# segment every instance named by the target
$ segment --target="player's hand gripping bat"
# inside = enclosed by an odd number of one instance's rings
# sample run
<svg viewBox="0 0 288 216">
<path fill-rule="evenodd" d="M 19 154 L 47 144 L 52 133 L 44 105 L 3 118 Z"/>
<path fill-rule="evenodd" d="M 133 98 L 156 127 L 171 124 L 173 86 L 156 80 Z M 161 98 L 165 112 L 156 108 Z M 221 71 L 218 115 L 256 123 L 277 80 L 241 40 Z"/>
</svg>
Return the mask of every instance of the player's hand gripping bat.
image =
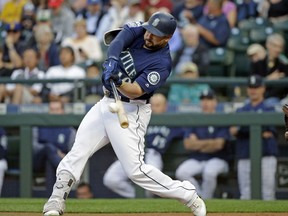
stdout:
<svg viewBox="0 0 288 216">
<path fill-rule="evenodd" d="M 109 106 L 110 111 L 114 113 L 117 113 L 119 121 L 121 127 L 125 129 L 126 128 L 128 128 L 129 124 L 128 119 L 123 106 L 122 101 L 121 101 L 118 93 L 114 82 L 112 81 L 114 80 L 110 80 L 110 82 L 113 92 L 115 100 L 115 103 L 111 103 Z"/>
<path fill-rule="evenodd" d="M 286 130 L 285 134 L 285 138 L 288 142 L 288 104 L 285 104 L 282 108 L 283 111 L 285 115 L 284 117 Z"/>
</svg>

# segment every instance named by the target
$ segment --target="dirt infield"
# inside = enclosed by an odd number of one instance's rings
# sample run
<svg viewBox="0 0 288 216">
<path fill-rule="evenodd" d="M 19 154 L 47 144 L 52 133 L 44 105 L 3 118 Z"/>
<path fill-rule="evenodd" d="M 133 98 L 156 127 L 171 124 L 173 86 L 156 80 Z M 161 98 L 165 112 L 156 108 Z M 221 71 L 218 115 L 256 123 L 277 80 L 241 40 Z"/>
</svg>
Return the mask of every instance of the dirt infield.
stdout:
<svg viewBox="0 0 288 216">
<path fill-rule="evenodd" d="M 96 214 L 92 213 L 90 214 L 86 214 L 78 213 L 80 214 L 71 213 L 67 213 L 63 215 L 66 216 L 181 216 L 191 216 L 191 213 L 140 213 L 112 214 Z M 287 216 L 287 213 L 208 213 L 207 216 Z M 0 211 L 0 216 L 42 216 L 42 214 L 40 213 L 30 213 L 14 212 L 1 213 Z"/>
</svg>

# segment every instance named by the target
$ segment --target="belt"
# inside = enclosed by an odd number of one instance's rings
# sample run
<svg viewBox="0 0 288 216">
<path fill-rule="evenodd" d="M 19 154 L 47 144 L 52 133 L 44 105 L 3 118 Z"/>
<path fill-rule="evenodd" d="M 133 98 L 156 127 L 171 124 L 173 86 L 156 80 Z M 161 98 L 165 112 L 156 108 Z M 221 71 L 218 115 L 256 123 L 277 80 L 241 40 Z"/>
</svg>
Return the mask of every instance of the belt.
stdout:
<svg viewBox="0 0 288 216">
<path fill-rule="evenodd" d="M 136 102 L 137 104 L 137 101 L 143 103 L 147 104 L 149 103 L 149 99 L 144 100 L 146 99 L 133 100 L 126 97 L 123 97 L 119 96 L 121 101 L 129 103 L 132 102 Z M 114 95 L 110 92 L 106 92 L 104 93 L 106 97 L 111 98 L 115 99 L 114 98 Z"/>
<path fill-rule="evenodd" d="M 140 100 L 134 100 L 124 97 L 119 96 L 121 101 L 128 103 L 134 102 L 137 103 L 137 101 L 143 103 L 148 104 L 149 103 L 149 99 L 144 100 L 138 99 Z M 109 98 L 113 98 L 114 100 L 114 95 L 112 94 L 108 94 L 110 95 L 104 95 Z"/>
</svg>

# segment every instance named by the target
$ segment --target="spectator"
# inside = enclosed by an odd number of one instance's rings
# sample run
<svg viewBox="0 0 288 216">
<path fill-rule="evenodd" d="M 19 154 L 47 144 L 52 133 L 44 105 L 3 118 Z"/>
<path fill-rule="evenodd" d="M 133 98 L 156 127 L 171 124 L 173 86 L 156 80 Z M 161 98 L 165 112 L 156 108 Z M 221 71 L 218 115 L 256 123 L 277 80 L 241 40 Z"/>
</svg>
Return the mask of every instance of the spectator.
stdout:
<svg viewBox="0 0 288 216">
<path fill-rule="evenodd" d="M 184 0 L 184 2 L 175 7 L 175 8 L 173 12 L 174 15 L 178 21 L 180 27 L 184 27 L 185 25 L 193 23 L 198 21 L 203 14 L 203 1 L 195 0 Z"/>
<path fill-rule="evenodd" d="M 266 42 L 266 51 L 258 45 L 252 45 L 247 49 L 247 53 L 251 60 L 251 74 L 257 74 L 264 77 L 268 80 L 278 80 L 284 77 L 287 77 L 288 73 L 288 61 L 287 57 L 283 53 L 285 45 L 285 40 L 280 34 L 276 33 L 268 36 Z M 268 88 L 265 94 L 265 98 L 271 98 L 280 99 L 286 96 L 287 92 L 287 88 L 279 89 L 272 88 Z"/>
<path fill-rule="evenodd" d="M 59 163 L 66 154 L 71 148 L 75 138 L 76 130 L 71 127 L 39 127 L 33 129 L 33 152 L 34 164 L 33 162 L 34 171 L 38 172 L 45 170 L 46 174 L 46 184 L 48 194 L 52 190 L 53 184 L 56 179 L 55 175 L 56 169 Z M 62 115 L 65 113 L 64 108 L 64 104 L 58 101 L 49 103 L 49 114 L 56 115 Z"/>
<path fill-rule="evenodd" d="M 202 43 L 208 47 L 208 48 L 219 47 L 224 47 L 226 44 L 229 38 L 231 29 L 228 21 L 225 15 L 223 14 L 222 9 L 222 0 L 208 0 L 206 5 L 208 11 L 207 15 L 203 15 L 196 24 L 200 35 L 200 43 Z"/>
<path fill-rule="evenodd" d="M 89 183 L 81 182 L 83 183 L 78 184 L 76 191 L 76 198 L 81 199 L 92 199 L 94 197 L 91 186 Z"/>
<path fill-rule="evenodd" d="M 22 27 L 20 23 L 11 23 L 6 25 L 6 29 L 7 35 L 5 39 L 5 42 L 3 46 L 3 55 L 2 60 L 4 63 L 4 70 L 2 70 L 2 76 L 10 77 L 11 74 L 13 70 L 22 67 L 22 60 L 21 55 L 25 48 L 25 44 L 21 43 L 20 39 Z"/>
<path fill-rule="evenodd" d="M 7 143 L 7 139 L 5 131 L 3 128 L 0 128 L 0 196 L 1 198 L 1 193 L 4 179 L 5 173 L 5 172 L 7 169 L 8 168 L 6 159 Z"/>
<path fill-rule="evenodd" d="M 42 85 L 41 83 L 23 84 L 16 84 L 12 83 L 14 84 L 7 84 L 6 87 L 7 95 L 12 99 L 10 100 L 12 104 L 25 104 L 36 103 L 38 104 L 42 102 L 41 96 L 40 94 L 42 90 Z M 29 80 L 30 79 L 43 79 L 44 77 L 44 72 L 39 70 L 37 67 L 38 63 L 38 53 L 34 50 L 31 48 L 27 49 L 23 52 L 23 62 L 24 68 L 15 70 L 12 74 L 11 77 L 12 80 L 23 79 Z"/>
<path fill-rule="evenodd" d="M 223 0 L 222 9 L 223 14 L 225 15 L 229 23 L 231 28 L 235 27 L 237 23 L 237 11 L 236 4 L 231 0 Z M 204 15 L 207 15 L 208 13 L 208 8 L 206 7 L 204 7 Z"/>
<path fill-rule="evenodd" d="M 258 4 L 257 0 L 246 0 L 244 1 L 235 1 L 235 2 L 237 5 L 237 21 L 238 23 L 243 20 L 248 19 L 251 17 L 253 18 L 257 17 L 258 14 L 257 9 Z"/>
<path fill-rule="evenodd" d="M 99 83 L 98 85 L 93 82 L 94 83 L 87 83 L 86 86 L 85 103 L 92 104 L 94 104 L 100 100 L 103 96 L 103 88 L 101 84 Z M 96 79 L 100 80 L 101 78 L 100 68 L 99 64 L 93 61 L 89 60 L 85 62 L 86 74 L 86 78 L 92 79 Z"/>
<path fill-rule="evenodd" d="M 260 15 L 265 18 L 267 18 L 273 23 L 279 22 L 283 22 L 288 21 L 288 4 L 287 0 L 264 0 L 259 2 L 258 10 Z"/>
<path fill-rule="evenodd" d="M 88 34 L 95 35 L 98 39 L 102 39 L 106 31 L 109 30 L 110 21 L 108 16 L 103 8 L 101 1 L 102 0 L 87 0 L 87 10 L 85 11 L 80 15 L 78 15 L 78 17 L 80 16 L 87 20 L 87 30 Z"/>
<path fill-rule="evenodd" d="M 204 76 L 206 75 L 209 64 L 209 54 L 208 50 L 204 45 L 199 42 L 199 33 L 197 27 L 194 25 L 189 24 L 184 27 L 181 31 L 183 42 L 181 47 L 175 54 L 173 61 L 173 67 L 176 74 L 180 72 L 181 72 L 181 67 L 185 64 L 189 62 L 192 62 L 196 64 L 199 70 L 199 74 L 200 76 Z"/>
<path fill-rule="evenodd" d="M 68 47 L 61 47 L 60 52 L 60 65 L 50 67 L 46 73 L 46 79 L 81 79 L 85 78 L 85 72 L 81 67 L 77 66 L 74 64 L 75 58 L 73 49 L 71 47 L 67 46 Z M 56 101 L 58 100 L 63 102 L 64 103 L 71 102 L 73 98 L 73 95 L 75 87 L 80 87 L 75 85 L 74 83 L 48 83 L 47 86 L 49 90 L 49 101 Z"/>
<path fill-rule="evenodd" d="M 27 1 L 28 0 L 10 0 L 5 3 L 1 12 L 0 19 L 2 22 L 7 24 L 17 22 L 19 23 L 20 22 L 23 8 Z"/>
<path fill-rule="evenodd" d="M 146 163 L 155 167 L 162 171 L 163 165 L 162 156 L 165 152 L 174 139 L 181 138 L 183 137 L 183 132 L 182 128 L 171 127 L 163 126 L 148 126 L 147 130 L 146 139 L 146 148 L 145 159 Z M 127 176 L 119 160 L 117 160 L 109 167 L 105 174 L 103 178 L 104 185 L 113 191 L 121 196 L 128 198 L 136 198 L 135 189 L 131 182 Z M 150 100 L 152 112 L 155 114 L 165 113 L 167 108 L 167 103 L 166 99 L 164 95 L 158 93 L 154 95 Z M 148 192 L 146 192 L 146 196 L 151 197 L 152 195 Z"/>
<path fill-rule="evenodd" d="M 20 39 L 25 43 L 27 47 L 32 47 L 34 42 L 34 36 L 33 27 L 35 26 L 36 22 L 36 9 L 34 5 L 30 2 L 29 2 L 24 5 L 22 14 L 21 18 L 21 22 L 20 22 L 22 26 L 21 37 Z"/>
<path fill-rule="evenodd" d="M 138 0 L 111 0 L 111 7 L 108 8 L 107 14 L 109 17 L 110 23 L 109 30 L 110 30 L 121 27 L 129 22 L 135 22 L 143 21 L 144 23 L 144 14 L 141 10 L 140 5 L 140 1 Z"/>
<path fill-rule="evenodd" d="M 173 9 L 173 3 L 170 1 L 172 0 L 142 0 L 140 5 L 145 14 L 145 21 L 149 19 L 150 16 L 154 13 L 159 11 L 163 12 L 167 12 L 170 13 Z"/>
<path fill-rule="evenodd" d="M 217 183 L 217 179 L 218 175 L 228 172 L 229 168 L 227 160 L 228 159 L 226 143 L 230 138 L 228 127 L 201 126 L 203 127 L 198 127 L 188 128 L 185 130 L 184 141 L 184 145 L 185 149 L 191 152 L 189 159 L 180 164 L 175 173 L 177 179 L 182 180 L 189 180 L 193 184 L 197 185 L 199 189 L 198 193 L 205 199 L 209 199 L 213 198 Z M 208 115 L 216 112 L 217 102 L 216 96 L 213 90 L 210 90 L 202 92 L 200 96 L 202 112 Z M 202 181 L 201 188 L 195 177 L 198 174 L 202 174 Z"/>
<path fill-rule="evenodd" d="M 39 60 L 38 65 L 40 70 L 47 71 L 49 67 L 55 66 L 60 64 L 59 55 L 59 51 L 58 47 L 54 41 L 54 35 L 52 29 L 49 25 L 42 24 L 38 24 L 34 29 L 35 37 L 36 44 L 35 45 L 39 53 Z"/>
<path fill-rule="evenodd" d="M 73 35 L 73 25 L 75 17 L 75 16 L 71 9 L 66 6 L 63 4 L 64 0 L 48 0 L 48 7 L 51 9 L 52 13 L 51 20 L 52 24 L 52 28 L 55 35 L 55 41 L 57 44 L 61 44 L 61 43 L 65 38 L 70 37 Z"/>
<path fill-rule="evenodd" d="M 75 62 L 76 64 L 80 64 L 89 59 L 91 60 L 98 61 L 98 62 L 102 61 L 103 55 L 100 43 L 98 39 L 94 36 L 88 35 L 86 28 L 86 20 L 82 18 L 77 18 L 74 23 L 75 36 L 71 37 L 67 37 L 62 43 L 62 46 L 69 46 L 74 49 L 75 57 Z"/>
<path fill-rule="evenodd" d="M 170 86 L 169 94 L 168 92 L 168 98 L 169 106 L 175 106 L 188 105 L 199 104 L 199 98 L 200 94 L 203 90 L 207 90 L 209 89 L 209 85 L 205 84 L 179 84 L 175 83 Z M 199 78 L 199 73 L 197 65 L 191 62 L 187 63 L 182 65 L 181 71 L 182 72 L 177 75 L 181 78 L 187 80 L 195 80 Z"/>
<path fill-rule="evenodd" d="M 145 18 L 144 13 L 141 9 L 140 3 L 142 2 L 139 0 L 128 0 L 128 8 L 129 6 L 128 14 L 126 16 L 124 20 L 124 24 L 125 23 L 140 21 L 145 21 Z"/>
<path fill-rule="evenodd" d="M 268 125 L 262 127 L 262 160 L 261 164 L 262 180 L 261 184 L 262 190 L 262 198 L 265 200 L 275 200 L 275 179 L 277 164 L 277 148 L 276 132 L 275 127 Z M 251 156 L 249 152 L 250 145 L 255 145 L 255 143 L 249 143 L 249 126 L 231 126 L 230 131 L 231 135 L 236 137 L 236 157 L 238 161 L 237 167 L 238 177 L 238 181 L 240 192 L 240 199 L 251 199 L 251 180 L 250 160 Z M 258 75 L 253 75 L 248 78 L 247 91 L 249 102 L 242 107 L 237 109 L 237 113 L 248 112 L 252 112 L 256 114 L 262 112 L 272 112 L 275 110 L 271 107 L 267 107 L 264 102 L 264 97 L 265 89 L 264 82 L 262 77 Z"/>
</svg>

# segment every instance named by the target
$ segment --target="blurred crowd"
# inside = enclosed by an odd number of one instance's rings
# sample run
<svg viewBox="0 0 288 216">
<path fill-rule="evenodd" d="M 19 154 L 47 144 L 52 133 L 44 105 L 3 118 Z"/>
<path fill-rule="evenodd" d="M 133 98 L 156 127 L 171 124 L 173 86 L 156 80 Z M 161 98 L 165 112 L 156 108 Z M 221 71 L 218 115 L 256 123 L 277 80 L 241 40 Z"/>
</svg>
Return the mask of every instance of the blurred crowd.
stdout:
<svg viewBox="0 0 288 216">
<path fill-rule="evenodd" d="M 102 64 L 105 59 L 107 48 L 102 41 L 104 33 L 130 22 L 139 21 L 145 22 L 154 11 L 164 11 L 172 13 L 178 21 L 178 27 L 170 43 L 173 65 L 172 76 L 187 79 L 195 79 L 203 77 L 217 76 L 218 72 L 213 75 L 213 58 L 223 58 L 223 65 L 226 57 L 222 54 L 229 50 L 235 55 L 235 63 L 232 59 L 231 67 L 236 63 L 240 53 L 244 54 L 245 64 L 249 64 L 248 70 L 240 76 L 246 76 L 257 73 L 268 80 L 277 80 L 287 76 L 288 72 L 288 61 L 285 55 L 287 48 L 288 2 L 284 0 L 180 0 L 81 0 L 2 0 L 0 6 L 1 15 L 0 38 L 0 78 L 23 79 L 80 79 L 85 78 L 100 79 L 102 70 Z M 16 83 L 0 84 L 0 102 L 13 104 L 46 103 L 52 101 L 75 102 L 75 87 L 82 87 L 71 83 L 34 83 L 22 84 Z M 199 104 L 199 93 L 209 85 L 172 85 L 168 94 L 168 103 L 175 106 L 183 104 Z M 91 82 L 85 86 L 85 95 L 84 102 L 93 104 L 103 95 L 101 85 Z M 277 102 L 286 97 L 287 89 L 274 89 L 267 97 L 272 97 L 272 101 Z M 252 30 L 258 27 L 260 31 L 265 28 L 259 40 L 252 38 Z M 219 71 L 222 76 L 238 75 L 230 71 L 226 73 Z M 241 41 L 235 45 L 231 45 L 235 39 L 240 34 Z M 237 50 L 247 38 L 247 40 L 243 51 Z"/>
</svg>

